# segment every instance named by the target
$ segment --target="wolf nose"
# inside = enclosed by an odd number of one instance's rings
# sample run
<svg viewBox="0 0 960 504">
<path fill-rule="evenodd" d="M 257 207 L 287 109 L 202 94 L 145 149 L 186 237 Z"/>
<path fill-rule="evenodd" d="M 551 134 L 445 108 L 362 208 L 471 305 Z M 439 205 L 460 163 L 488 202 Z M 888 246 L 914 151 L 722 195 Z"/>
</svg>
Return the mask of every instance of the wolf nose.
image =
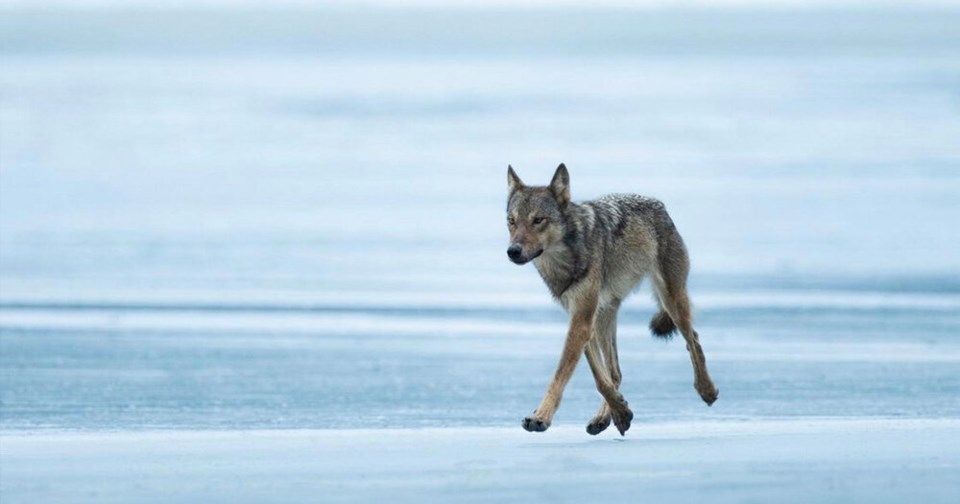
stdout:
<svg viewBox="0 0 960 504">
<path fill-rule="evenodd" d="M 518 245 L 513 245 L 508 248 L 507 253 L 508 257 L 512 260 L 517 260 L 521 258 L 522 252 L 522 248 Z"/>
</svg>

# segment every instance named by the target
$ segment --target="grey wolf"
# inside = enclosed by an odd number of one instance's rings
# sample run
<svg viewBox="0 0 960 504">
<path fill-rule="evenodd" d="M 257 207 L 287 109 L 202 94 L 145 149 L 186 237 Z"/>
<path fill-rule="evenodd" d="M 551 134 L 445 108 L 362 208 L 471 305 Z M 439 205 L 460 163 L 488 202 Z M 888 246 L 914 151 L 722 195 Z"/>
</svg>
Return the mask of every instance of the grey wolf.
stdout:
<svg viewBox="0 0 960 504">
<path fill-rule="evenodd" d="M 561 400 L 562 393 L 583 353 L 586 358 L 603 401 L 587 428 L 588 434 L 597 435 L 613 422 L 622 436 L 629 428 L 634 415 L 619 390 L 622 377 L 618 358 L 616 337 L 617 315 L 622 302 L 647 276 L 652 283 L 659 310 L 649 325 L 655 337 L 668 338 L 677 331 L 684 337 L 694 371 L 694 387 L 707 406 L 713 404 L 719 393 L 708 373 L 698 334 L 692 326 L 691 307 L 686 285 L 690 265 L 686 247 L 663 203 L 655 199 L 631 194 L 614 194 L 578 204 L 571 201 L 569 172 L 561 163 L 548 186 L 526 186 L 510 165 L 507 172 L 508 190 L 507 220 L 511 240 L 506 254 L 512 262 L 522 265 L 532 261 L 553 296 L 571 317 L 559 364 L 540 404 L 533 413 L 522 421 L 523 428 L 531 432 L 542 432 L 548 429 Z"/>
</svg>

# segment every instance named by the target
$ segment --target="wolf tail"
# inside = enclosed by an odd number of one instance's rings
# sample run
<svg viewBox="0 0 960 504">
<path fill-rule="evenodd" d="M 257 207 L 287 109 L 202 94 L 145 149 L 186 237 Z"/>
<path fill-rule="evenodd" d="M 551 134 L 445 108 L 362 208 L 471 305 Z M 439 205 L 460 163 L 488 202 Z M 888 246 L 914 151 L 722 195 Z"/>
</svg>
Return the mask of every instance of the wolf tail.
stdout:
<svg viewBox="0 0 960 504">
<path fill-rule="evenodd" d="M 670 339 L 677 328 L 675 324 L 668 314 L 665 311 L 661 310 L 651 319 L 649 327 L 654 336 L 665 339 Z"/>
</svg>

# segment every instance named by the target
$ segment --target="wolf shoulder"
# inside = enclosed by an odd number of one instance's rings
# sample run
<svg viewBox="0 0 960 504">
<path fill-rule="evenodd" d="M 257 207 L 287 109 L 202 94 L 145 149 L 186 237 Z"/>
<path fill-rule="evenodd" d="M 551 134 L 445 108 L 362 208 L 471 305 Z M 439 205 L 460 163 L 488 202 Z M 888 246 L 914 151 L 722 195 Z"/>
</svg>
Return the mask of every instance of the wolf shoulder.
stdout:
<svg viewBox="0 0 960 504">
<path fill-rule="evenodd" d="M 668 215 L 665 204 L 661 201 L 655 198 L 631 193 L 612 193 L 587 202 L 586 203 L 592 206 L 596 209 L 616 214 L 646 217 L 653 219 L 658 219 Z"/>
</svg>

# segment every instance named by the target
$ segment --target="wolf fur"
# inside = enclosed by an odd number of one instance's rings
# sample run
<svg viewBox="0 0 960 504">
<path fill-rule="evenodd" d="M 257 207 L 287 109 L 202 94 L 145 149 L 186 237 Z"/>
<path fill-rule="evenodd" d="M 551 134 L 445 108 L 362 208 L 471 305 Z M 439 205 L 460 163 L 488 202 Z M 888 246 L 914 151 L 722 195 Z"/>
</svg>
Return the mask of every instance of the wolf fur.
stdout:
<svg viewBox="0 0 960 504">
<path fill-rule="evenodd" d="M 633 415 L 619 389 L 622 377 L 618 359 L 616 337 L 617 313 L 624 299 L 635 290 L 644 277 L 650 278 L 660 310 L 650 322 L 651 331 L 658 337 L 668 338 L 677 331 L 684 337 L 694 371 L 694 387 L 709 406 L 717 399 L 718 392 L 708 373 L 698 335 L 692 326 L 691 307 L 686 288 L 689 265 L 686 247 L 663 204 L 659 200 L 632 194 L 615 194 L 582 203 L 571 202 L 569 172 L 561 163 L 548 186 L 526 186 L 512 168 L 508 167 L 508 193 L 507 216 L 510 239 L 508 257 L 516 264 L 533 263 L 553 296 L 570 315 L 570 324 L 558 367 L 541 403 L 535 411 L 522 422 L 523 428 L 534 433 L 547 430 L 558 407 L 564 390 L 581 356 L 585 354 L 598 390 L 603 398 L 599 410 L 587 426 L 588 433 L 595 435 L 607 428 L 612 421 L 622 435 L 629 429 Z"/>
</svg>

